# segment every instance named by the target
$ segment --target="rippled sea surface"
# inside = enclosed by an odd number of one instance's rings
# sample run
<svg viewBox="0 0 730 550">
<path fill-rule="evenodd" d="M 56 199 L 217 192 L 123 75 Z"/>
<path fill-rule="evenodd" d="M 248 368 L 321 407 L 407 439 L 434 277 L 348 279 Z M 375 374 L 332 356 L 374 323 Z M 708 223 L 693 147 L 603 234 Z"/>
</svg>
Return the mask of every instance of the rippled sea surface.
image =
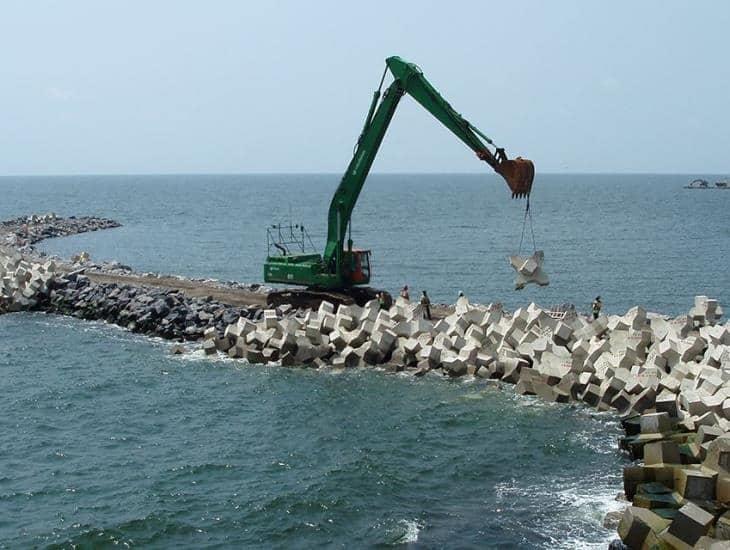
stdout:
<svg viewBox="0 0 730 550">
<path fill-rule="evenodd" d="M 41 314 L 13 314 L 0 317 L 0 547 L 134 545 L 154 547 L 354 547 L 411 545 L 424 547 L 601 548 L 615 535 L 600 526 L 605 512 L 621 507 L 614 499 L 621 488 L 622 457 L 615 448 L 621 430 L 612 414 L 598 414 L 581 406 L 547 405 L 480 381 L 406 377 L 368 370 L 341 373 L 253 366 L 226 360 L 207 360 L 195 351 L 179 358 L 167 355 L 168 343 L 137 337 L 112 326 Z M 687 311 L 695 294 L 709 294 L 728 304 L 728 255 L 730 192 L 681 190 L 688 178 L 676 176 L 542 176 L 536 183 L 533 204 L 537 245 L 545 251 L 551 287 L 514 293 L 505 256 L 517 250 L 524 204 L 508 200 L 506 190 L 487 176 L 375 176 L 366 186 L 354 217 L 353 236 L 358 246 L 374 248 L 377 284 L 395 291 L 404 282 L 429 289 L 435 300 L 450 301 L 460 289 L 477 301 L 500 300 L 511 308 L 534 300 L 542 304 L 573 302 L 582 310 L 599 293 L 610 312 L 621 312 L 635 304 L 673 314 Z M 327 205 L 338 176 L 156 176 L 60 178 L 0 178 L 0 219 L 46 210 L 65 215 L 105 215 L 123 222 L 124 228 L 44 242 L 43 250 L 64 255 L 87 249 L 95 259 L 115 259 L 144 270 L 259 282 L 267 222 L 292 219 L 307 224 L 318 247 L 323 243 Z"/>
<path fill-rule="evenodd" d="M 691 177 L 666 175 L 537 175 L 531 205 L 537 247 L 545 251 L 545 267 L 552 281 L 549 287 L 514 292 L 513 272 L 505 257 L 519 250 L 525 202 L 510 199 L 505 183 L 490 175 L 428 175 L 374 175 L 367 180 L 353 215 L 352 235 L 356 247 L 373 249 L 374 285 L 395 291 L 407 282 L 414 290 L 427 289 L 433 300 L 452 303 L 460 290 L 478 302 L 501 301 L 511 309 L 533 301 L 546 305 L 569 302 L 586 311 L 595 296 L 601 294 L 607 312 L 622 313 L 635 304 L 672 315 L 688 311 L 696 294 L 707 294 L 729 304 L 730 191 L 682 189 Z M 63 215 L 91 214 L 112 217 L 125 225 L 119 229 L 45 242 L 44 250 L 68 256 L 86 249 L 95 260 L 119 260 L 138 269 L 232 280 L 261 281 L 266 251 L 266 226 L 277 221 L 304 223 L 319 251 L 324 249 L 328 204 L 340 177 L 334 175 L 157 176 L 0 178 L 0 219 L 50 210 Z M 522 252 L 534 251 L 528 228 Z M 705 175 L 710 182 L 722 177 Z"/>
</svg>

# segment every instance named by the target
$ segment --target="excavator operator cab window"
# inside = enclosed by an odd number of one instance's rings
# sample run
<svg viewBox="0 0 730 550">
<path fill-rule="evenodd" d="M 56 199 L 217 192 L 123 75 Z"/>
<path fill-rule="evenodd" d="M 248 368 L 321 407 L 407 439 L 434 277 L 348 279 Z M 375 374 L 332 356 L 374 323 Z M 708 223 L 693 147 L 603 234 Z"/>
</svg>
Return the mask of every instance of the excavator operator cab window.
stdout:
<svg viewBox="0 0 730 550">
<path fill-rule="evenodd" d="M 365 251 L 361 251 L 361 267 L 363 275 L 364 281 L 367 282 L 370 280 L 370 251 L 369 250 Z"/>
<path fill-rule="evenodd" d="M 370 279 L 370 250 L 352 250 L 352 270 L 350 276 L 352 283 L 357 284 L 367 283 Z"/>
</svg>

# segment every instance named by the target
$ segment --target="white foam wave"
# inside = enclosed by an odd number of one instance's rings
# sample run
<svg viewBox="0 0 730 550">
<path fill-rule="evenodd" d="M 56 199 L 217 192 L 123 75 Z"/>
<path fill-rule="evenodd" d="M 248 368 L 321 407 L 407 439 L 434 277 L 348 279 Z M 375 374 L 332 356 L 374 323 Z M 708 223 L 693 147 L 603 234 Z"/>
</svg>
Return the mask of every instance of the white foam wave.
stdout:
<svg viewBox="0 0 730 550">
<path fill-rule="evenodd" d="M 185 353 L 170 356 L 172 360 L 185 361 L 196 362 L 209 360 L 208 356 L 207 356 L 202 348 L 196 349 L 183 352 Z"/>
<path fill-rule="evenodd" d="M 408 520 L 404 519 L 398 521 L 399 527 L 403 530 L 403 534 L 398 539 L 393 542 L 393 544 L 409 544 L 417 542 L 419 533 L 424 526 L 420 524 L 415 520 Z"/>
<path fill-rule="evenodd" d="M 605 549 L 610 541 L 618 537 L 617 532 L 603 527 L 603 521 L 607 513 L 624 509 L 627 503 L 615 499 L 620 489 L 607 482 L 600 487 L 583 487 L 578 484 L 548 485 L 544 487 L 524 486 L 517 480 L 495 485 L 495 492 L 498 498 L 506 504 L 514 500 L 516 496 L 555 502 L 559 514 L 575 520 L 593 533 L 600 533 L 601 537 L 599 541 L 587 542 L 580 528 L 573 532 L 550 533 L 548 525 L 536 527 L 551 538 L 551 548 L 562 549 Z"/>
</svg>

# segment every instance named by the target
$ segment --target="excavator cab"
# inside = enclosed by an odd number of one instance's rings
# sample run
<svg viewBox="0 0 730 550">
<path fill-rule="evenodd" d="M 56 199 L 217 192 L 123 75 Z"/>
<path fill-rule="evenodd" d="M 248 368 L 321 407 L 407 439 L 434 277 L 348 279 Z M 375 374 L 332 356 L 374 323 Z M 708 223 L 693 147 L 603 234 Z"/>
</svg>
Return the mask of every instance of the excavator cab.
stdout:
<svg viewBox="0 0 730 550">
<path fill-rule="evenodd" d="M 371 250 L 353 249 L 343 251 L 345 260 L 344 263 L 344 276 L 351 284 L 356 285 L 369 284 L 371 272 L 370 263 Z"/>
</svg>

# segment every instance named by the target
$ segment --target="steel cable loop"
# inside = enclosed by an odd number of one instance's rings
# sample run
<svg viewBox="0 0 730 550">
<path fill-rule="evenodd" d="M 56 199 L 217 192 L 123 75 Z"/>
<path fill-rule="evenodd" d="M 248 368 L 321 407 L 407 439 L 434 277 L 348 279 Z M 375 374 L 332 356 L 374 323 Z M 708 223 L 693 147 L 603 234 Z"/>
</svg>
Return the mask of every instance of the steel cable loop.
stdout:
<svg viewBox="0 0 730 550">
<path fill-rule="evenodd" d="M 533 253 L 537 251 L 532 215 L 530 209 L 529 195 L 526 204 L 525 215 L 523 219 L 523 223 L 521 235 L 520 242 L 518 250 L 518 255 L 520 255 L 522 251 L 522 247 L 524 239 L 525 231 L 528 219 L 530 224 L 531 236 L 533 244 Z"/>
<path fill-rule="evenodd" d="M 529 198 L 528 196 L 527 203 L 527 210 L 529 214 L 530 227 L 533 244 L 533 252 L 534 254 L 537 250 L 536 243 L 534 232 L 533 221 L 530 209 L 529 208 Z"/>
<path fill-rule="evenodd" d="M 518 249 L 518 256 L 521 255 L 524 236 L 526 224 L 528 213 L 527 209 L 525 212 L 525 217 L 524 215 L 520 241 Z"/>
</svg>

